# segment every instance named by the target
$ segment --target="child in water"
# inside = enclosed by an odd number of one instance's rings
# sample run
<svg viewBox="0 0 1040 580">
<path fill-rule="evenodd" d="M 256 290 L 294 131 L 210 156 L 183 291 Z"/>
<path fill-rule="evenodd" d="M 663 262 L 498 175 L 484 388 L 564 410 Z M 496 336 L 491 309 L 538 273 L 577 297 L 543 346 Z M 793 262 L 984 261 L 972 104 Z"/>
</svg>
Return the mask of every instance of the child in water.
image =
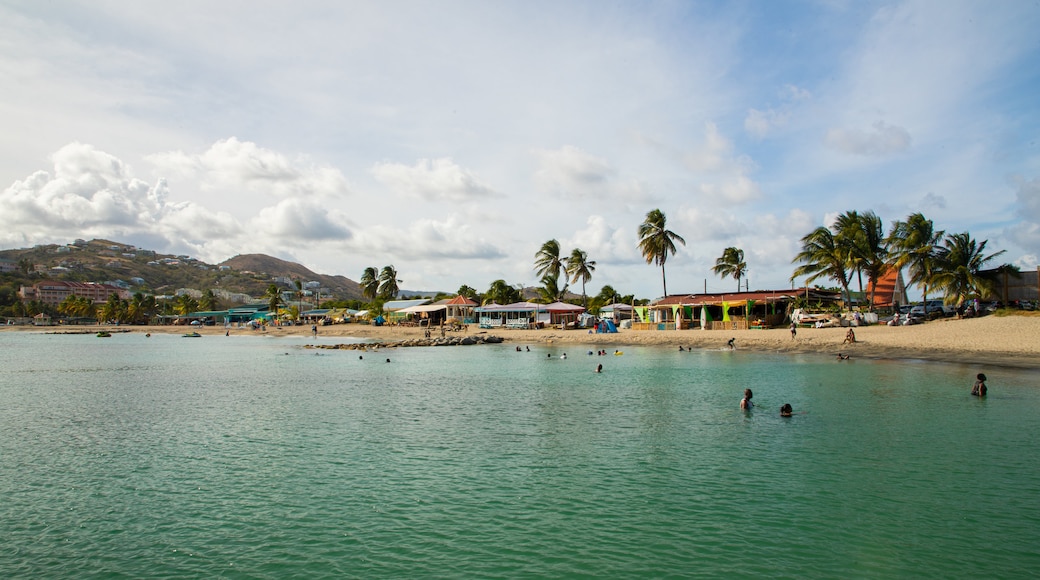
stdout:
<svg viewBox="0 0 1040 580">
<path fill-rule="evenodd" d="M 753 395 L 752 390 L 748 388 L 744 392 L 744 397 L 740 403 L 740 408 L 743 410 L 751 410 L 754 406 L 751 400 Z"/>
</svg>

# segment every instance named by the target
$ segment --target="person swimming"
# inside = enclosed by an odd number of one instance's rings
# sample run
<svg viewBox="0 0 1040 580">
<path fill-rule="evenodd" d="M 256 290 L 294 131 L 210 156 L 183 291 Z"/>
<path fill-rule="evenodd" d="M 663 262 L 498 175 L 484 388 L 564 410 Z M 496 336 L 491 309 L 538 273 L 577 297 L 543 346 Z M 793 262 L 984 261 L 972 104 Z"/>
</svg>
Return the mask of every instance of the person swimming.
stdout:
<svg viewBox="0 0 1040 580">
<path fill-rule="evenodd" d="M 788 417 L 792 416 L 793 412 L 792 406 L 788 403 L 786 403 L 780 407 L 780 415 L 783 417 Z"/>
<path fill-rule="evenodd" d="M 743 410 L 751 410 L 754 406 L 752 402 L 753 393 L 751 389 L 747 388 L 744 392 L 744 398 L 740 402 L 740 408 Z"/>
<path fill-rule="evenodd" d="M 985 383 L 987 379 L 985 374 L 979 373 L 976 381 L 973 385 L 971 392 L 973 396 L 985 397 L 987 393 L 987 387 Z"/>
<path fill-rule="evenodd" d="M 601 373 L 603 368 L 603 366 L 602 364 L 598 364 L 596 369 L 595 372 L 597 373 Z"/>
</svg>

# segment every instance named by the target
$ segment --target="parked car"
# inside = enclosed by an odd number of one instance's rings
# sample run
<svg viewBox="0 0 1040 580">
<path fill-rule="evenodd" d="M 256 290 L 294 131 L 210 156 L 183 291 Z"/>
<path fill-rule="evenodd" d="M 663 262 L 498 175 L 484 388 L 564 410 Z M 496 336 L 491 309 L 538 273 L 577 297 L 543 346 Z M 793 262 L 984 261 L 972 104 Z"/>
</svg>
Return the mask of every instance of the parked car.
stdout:
<svg viewBox="0 0 1040 580">
<path fill-rule="evenodd" d="M 929 300 L 925 305 L 919 304 L 912 307 L 909 313 L 916 316 L 925 317 L 933 313 L 938 313 L 943 316 L 953 316 L 957 313 L 956 309 L 952 306 L 945 305 L 942 301 L 936 300 Z"/>
</svg>

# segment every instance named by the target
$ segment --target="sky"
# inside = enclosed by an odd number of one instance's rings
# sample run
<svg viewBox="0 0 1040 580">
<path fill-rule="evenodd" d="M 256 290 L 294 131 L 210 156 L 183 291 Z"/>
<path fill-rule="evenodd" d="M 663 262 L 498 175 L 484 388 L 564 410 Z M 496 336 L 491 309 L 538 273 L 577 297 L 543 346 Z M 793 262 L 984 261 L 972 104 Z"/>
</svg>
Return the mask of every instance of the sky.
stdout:
<svg viewBox="0 0 1040 580">
<path fill-rule="evenodd" d="M 545 241 L 557 238 L 565 255 L 580 247 L 596 265 L 586 292 L 596 294 L 604 284 L 642 299 L 662 296 L 661 269 L 646 262 L 637 248 L 637 228 L 649 211 L 659 208 L 686 243 L 665 264 L 669 294 L 734 291 L 737 283 L 710 270 L 727 246 L 745 251 L 750 289 L 789 289 L 801 238 L 846 211 L 875 211 L 886 226 L 919 210 L 944 232 L 967 232 L 1001 255 L 996 261 L 1036 269 L 1040 256 L 1040 1 L 787 1 L 477 1 L 296 2 L 0 1 L 0 248 L 104 238 L 217 263 L 239 254 L 264 253 L 357 280 L 365 267 L 395 266 L 404 289 L 454 291 L 464 284 L 484 292 L 493 280 L 535 286 L 534 255 Z"/>
</svg>

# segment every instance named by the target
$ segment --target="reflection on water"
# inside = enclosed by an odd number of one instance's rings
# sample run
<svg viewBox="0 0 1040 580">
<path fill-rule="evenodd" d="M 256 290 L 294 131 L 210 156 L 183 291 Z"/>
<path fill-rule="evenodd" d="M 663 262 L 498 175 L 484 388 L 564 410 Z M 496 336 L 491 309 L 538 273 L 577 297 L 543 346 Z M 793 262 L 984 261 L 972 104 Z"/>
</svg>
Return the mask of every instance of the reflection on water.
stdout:
<svg viewBox="0 0 1040 580">
<path fill-rule="evenodd" d="M 0 337 L 0 521 L 6 522 L 0 569 L 4 577 L 179 576 L 305 577 L 787 575 L 792 577 L 903 576 L 1025 576 L 1040 567 L 1040 475 L 1033 446 L 1040 431 L 1040 397 L 1034 372 L 988 368 L 990 395 L 984 401 L 969 396 L 973 367 L 728 352 L 681 352 L 626 346 L 624 357 L 585 356 L 586 347 L 532 345 L 531 353 L 500 346 L 386 350 L 376 353 L 304 350 L 299 339 L 117 335 L 112 338 L 4 333 Z M 736 408 L 744 388 L 754 388 L 757 409 L 745 414 Z M 781 404 L 792 403 L 796 416 L 780 418 Z"/>
</svg>

